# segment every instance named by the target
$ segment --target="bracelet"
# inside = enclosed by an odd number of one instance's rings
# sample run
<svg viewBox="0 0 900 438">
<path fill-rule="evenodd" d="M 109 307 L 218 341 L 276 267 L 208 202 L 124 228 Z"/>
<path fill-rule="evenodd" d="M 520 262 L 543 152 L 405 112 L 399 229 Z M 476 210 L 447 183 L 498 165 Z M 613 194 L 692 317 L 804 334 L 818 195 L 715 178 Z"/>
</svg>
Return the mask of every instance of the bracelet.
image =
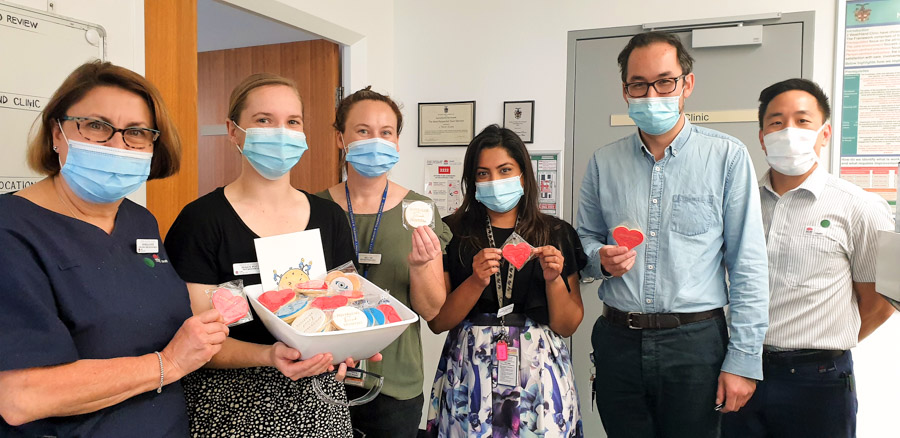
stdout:
<svg viewBox="0 0 900 438">
<path fill-rule="evenodd" d="M 161 393 L 162 391 L 164 379 L 164 370 L 161 355 L 158 351 L 154 351 L 158 358 L 160 373 L 160 377 L 159 386 L 156 391 L 157 393 Z"/>
</svg>

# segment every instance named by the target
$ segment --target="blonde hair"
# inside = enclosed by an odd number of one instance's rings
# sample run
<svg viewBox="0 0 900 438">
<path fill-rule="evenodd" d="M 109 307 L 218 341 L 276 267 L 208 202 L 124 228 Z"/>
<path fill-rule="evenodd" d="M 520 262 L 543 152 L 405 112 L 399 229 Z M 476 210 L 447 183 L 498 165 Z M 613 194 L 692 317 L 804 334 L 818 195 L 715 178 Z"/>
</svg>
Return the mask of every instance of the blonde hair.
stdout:
<svg viewBox="0 0 900 438">
<path fill-rule="evenodd" d="M 261 87 L 273 85 L 279 85 L 286 86 L 292 89 L 301 103 L 301 108 L 305 108 L 302 103 L 302 99 L 294 81 L 290 79 L 271 73 L 257 73 L 251 75 L 246 78 L 233 89 L 230 97 L 228 113 L 228 119 L 233 122 L 237 122 L 237 120 L 246 106 L 246 101 L 251 91 Z"/>
<path fill-rule="evenodd" d="M 59 156 L 53 149 L 53 127 L 59 119 L 67 115 L 67 111 L 93 89 L 102 86 L 116 87 L 137 94 L 145 100 L 150 110 L 153 124 L 152 128 L 160 131 L 159 137 L 154 144 L 150 173 L 148 179 L 164 178 L 176 174 L 180 167 L 181 147 L 180 137 L 158 90 L 144 77 L 130 70 L 110 63 L 97 60 L 82 65 L 75 69 L 54 93 L 36 122 L 37 129 L 33 131 L 27 150 L 27 161 L 30 168 L 44 175 L 53 176 L 60 172 Z"/>
</svg>

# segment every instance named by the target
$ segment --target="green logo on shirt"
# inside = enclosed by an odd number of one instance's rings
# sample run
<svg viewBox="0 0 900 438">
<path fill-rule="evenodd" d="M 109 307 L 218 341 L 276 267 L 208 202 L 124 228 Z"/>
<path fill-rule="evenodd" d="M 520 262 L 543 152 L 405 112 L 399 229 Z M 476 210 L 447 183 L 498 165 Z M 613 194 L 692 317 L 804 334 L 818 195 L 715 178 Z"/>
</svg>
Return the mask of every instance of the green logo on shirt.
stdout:
<svg viewBox="0 0 900 438">
<path fill-rule="evenodd" d="M 826 219 L 825 219 L 821 221 L 820 224 L 822 228 L 828 228 L 830 225 L 830 221 Z"/>
<path fill-rule="evenodd" d="M 148 257 L 144 257 L 143 260 L 146 265 L 151 268 L 155 267 L 155 263 L 152 259 Z"/>
</svg>

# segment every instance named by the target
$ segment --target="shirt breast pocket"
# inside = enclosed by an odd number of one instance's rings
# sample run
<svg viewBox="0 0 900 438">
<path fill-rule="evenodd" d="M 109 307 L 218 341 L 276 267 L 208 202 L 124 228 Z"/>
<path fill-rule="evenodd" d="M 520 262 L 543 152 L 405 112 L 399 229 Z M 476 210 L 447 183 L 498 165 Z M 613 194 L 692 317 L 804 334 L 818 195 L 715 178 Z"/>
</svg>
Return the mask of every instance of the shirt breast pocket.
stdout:
<svg viewBox="0 0 900 438">
<path fill-rule="evenodd" d="M 674 195 L 673 200 L 672 225 L 672 230 L 677 233 L 688 236 L 693 236 L 702 234 L 708 232 L 713 223 L 714 215 L 714 205 L 715 197 L 711 195 Z"/>
</svg>

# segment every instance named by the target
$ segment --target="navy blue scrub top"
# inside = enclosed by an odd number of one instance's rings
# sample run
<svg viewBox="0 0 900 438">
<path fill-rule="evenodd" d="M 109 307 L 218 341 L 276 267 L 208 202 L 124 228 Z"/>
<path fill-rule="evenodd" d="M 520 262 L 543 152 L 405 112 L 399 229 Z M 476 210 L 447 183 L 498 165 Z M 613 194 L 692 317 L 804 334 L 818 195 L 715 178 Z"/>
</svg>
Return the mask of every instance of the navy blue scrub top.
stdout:
<svg viewBox="0 0 900 438">
<path fill-rule="evenodd" d="M 111 236 L 93 225 L 47 210 L 17 195 L 0 195 L 0 320 L 0 371 L 64 364 L 81 359 L 102 359 L 143 355 L 164 349 L 184 321 L 191 316 L 188 291 L 168 261 L 159 235 L 157 222 L 149 211 L 126 199 L 120 205 Z M 0 418 L 0 436 L 120 437 L 125 436 L 160 437 L 187 436 L 189 432 L 183 393 L 180 381 L 164 387 L 160 395 L 154 390 L 133 397 L 116 405 L 88 414 L 39 420 L 14 428 Z M 140 238 L 159 240 L 159 252 L 155 254 L 137 254 L 135 240 Z M 155 370 L 138 370 L 143 374 Z"/>
</svg>

